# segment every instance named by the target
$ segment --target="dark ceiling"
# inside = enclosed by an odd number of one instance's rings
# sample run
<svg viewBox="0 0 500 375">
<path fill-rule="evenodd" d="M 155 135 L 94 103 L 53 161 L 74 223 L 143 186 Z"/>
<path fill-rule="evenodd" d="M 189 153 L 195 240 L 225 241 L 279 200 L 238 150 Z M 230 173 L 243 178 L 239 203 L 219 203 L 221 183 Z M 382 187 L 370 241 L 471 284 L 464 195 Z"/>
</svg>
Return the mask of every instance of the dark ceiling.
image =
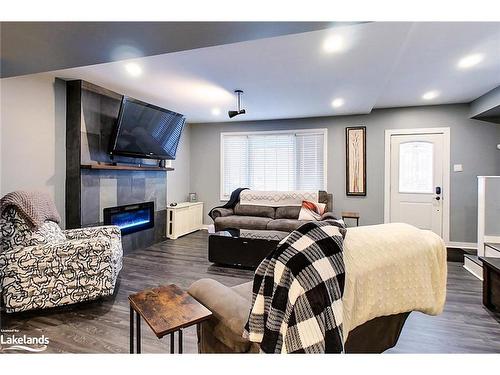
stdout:
<svg viewBox="0 0 500 375">
<path fill-rule="evenodd" d="M 500 105 L 498 105 L 488 110 L 476 115 L 472 118 L 474 119 L 491 122 L 498 123 L 500 124 Z"/>
<path fill-rule="evenodd" d="M 0 60 L 0 77 L 9 77 L 103 63 L 129 58 L 154 55 L 258 39 L 318 30 L 350 23 L 316 22 L 2 22 L 0 26 L 1 45 Z"/>
</svg>

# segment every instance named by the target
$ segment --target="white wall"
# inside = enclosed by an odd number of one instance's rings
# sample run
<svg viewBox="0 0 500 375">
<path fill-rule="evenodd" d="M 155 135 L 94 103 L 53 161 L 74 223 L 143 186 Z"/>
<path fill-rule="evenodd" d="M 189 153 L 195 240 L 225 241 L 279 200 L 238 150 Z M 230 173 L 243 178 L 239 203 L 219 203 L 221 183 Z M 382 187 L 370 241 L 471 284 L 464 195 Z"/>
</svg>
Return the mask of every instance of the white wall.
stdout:
<svg viewBox="0 0 500 375">
<path fill-rule="evenodd" d="M 0 156 L 1 168 L 0 191 L 2 196 L 10 191 L 19 190 L 39 190 L 46 191 L 53 197 L 64 224 L 65 199 L 64 195 L 65 189 L 65 83 L 45 74 L 1 79 L 1 137 Z"/>
</svg>

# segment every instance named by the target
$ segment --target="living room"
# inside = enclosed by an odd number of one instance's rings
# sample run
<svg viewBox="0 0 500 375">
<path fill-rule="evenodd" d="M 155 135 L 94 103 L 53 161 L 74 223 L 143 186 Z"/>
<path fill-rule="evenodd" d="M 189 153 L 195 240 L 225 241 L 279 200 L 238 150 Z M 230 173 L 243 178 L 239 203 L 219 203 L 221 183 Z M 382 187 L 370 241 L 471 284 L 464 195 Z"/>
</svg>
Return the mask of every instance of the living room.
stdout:
<svg viewBox="0 0 500 375">
<path fill-rule="evenodd" d="M 500 22 L 266 22 L 1 22 L 1 74 L 0 187 L 2 223 L 0 353 L 287 353 L 500 353 L 499 281 L 500 233 Z M 15 338 L 33 339 L 15 345 Z"/>
</svg>

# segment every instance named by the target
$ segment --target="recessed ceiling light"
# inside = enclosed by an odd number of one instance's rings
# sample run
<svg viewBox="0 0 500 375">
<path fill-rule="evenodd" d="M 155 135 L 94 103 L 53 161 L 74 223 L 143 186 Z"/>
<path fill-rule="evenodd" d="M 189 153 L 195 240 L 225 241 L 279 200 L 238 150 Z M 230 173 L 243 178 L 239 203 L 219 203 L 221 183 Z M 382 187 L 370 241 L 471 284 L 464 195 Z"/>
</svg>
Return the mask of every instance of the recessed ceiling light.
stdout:
<svg viewBox="0 0 500 375">
<path fill-rule="evenodd" d="M 344 48 L 344 39 L 339 35 L 330 35 L 323 43 L 323 50 L 327 53 L 333 53 L 342 51 Z"/>
<path fill-rule="evenodd" d="M 134 63 L 127 63 L 125 66 L 126 71 L 132 76 L 136 77 L 141 75 L 142 73 L 142 69 L 138 64 Z"/>
<path fill-rule="evenodd" d="M 111 52 L 110 56 L 113 61 L 120 61 L 134 59 L 141 57 L 143 57 L 144 54 L 140 50 L 133 46 L 129 45 L 119 45 L 111 50 Z"/>
<path fill-rule="evenodd" d="M 332 107 L 336 108 L 340 107 L 344 105 L 344 99 L 340 98 L 338 98 L 334 99 L 331 103 Z"/>
<path fill-rule="evenodd" d="M 213 108 L 211 112 L 212 112 L 212 115 L 216 116 L 220 115 L 221 111 L 219 108 Z"/>
<path fill-rule="evenodd" d="M 478 64 L 484 59 L 484 55 L 482 54 L 472 54 L 467 56 L 466 56 L 459 60 L 457 64 L 458 68 L 464 69 L 472 67 Z"/>
<path fill-rule="evenodd" d="M 435 90 L 434 90 L 426 92 L 422 95 L 422 99 L 427 100 L 431 100 L 439 96 L 439 92 Z"/>
</svg>

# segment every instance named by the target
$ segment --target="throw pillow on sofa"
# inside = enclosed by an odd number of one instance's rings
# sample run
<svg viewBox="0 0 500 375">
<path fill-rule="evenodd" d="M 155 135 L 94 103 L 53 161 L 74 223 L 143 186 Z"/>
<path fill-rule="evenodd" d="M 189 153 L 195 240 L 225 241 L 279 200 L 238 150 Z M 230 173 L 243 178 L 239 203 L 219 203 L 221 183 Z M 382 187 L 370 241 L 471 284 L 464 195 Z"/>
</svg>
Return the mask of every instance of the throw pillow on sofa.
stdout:
<svg viewBox="0 0 500 375">
<path fill-rule="evenodd" d="M 326 204 L 308 201 L 303 201 L 302 204 L 299 215 L 299 220 L 316 220 L 314 221 L 320 220 L 323 213 L 325 212 Z"/>
</svg>

